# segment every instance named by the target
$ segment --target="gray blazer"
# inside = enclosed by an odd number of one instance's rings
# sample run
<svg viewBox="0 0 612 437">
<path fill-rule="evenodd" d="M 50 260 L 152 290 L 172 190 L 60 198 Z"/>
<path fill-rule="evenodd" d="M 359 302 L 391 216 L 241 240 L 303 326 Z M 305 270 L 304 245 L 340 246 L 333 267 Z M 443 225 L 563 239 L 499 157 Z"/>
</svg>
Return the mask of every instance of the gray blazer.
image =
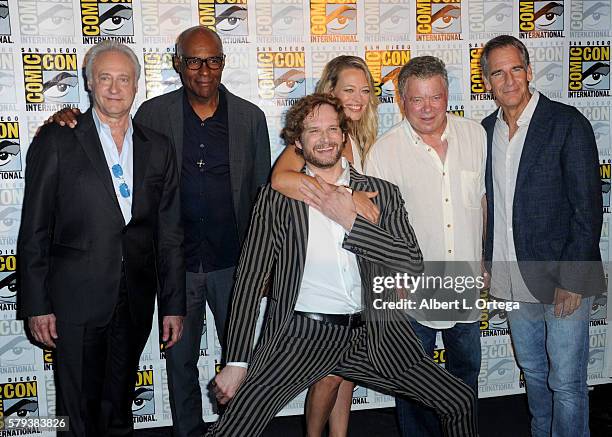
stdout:
<svg viewBox="0 0 612 437">
<path fill-rule="evenodd" d="M 227 98 L 229 143 L 230 174 L 234 208 L 240 242 L 244 240 L 249 223 L 251 210 L 256 200 L 258 188 L 268 181 L 271 164 L 270 146 L 266 119 L 263 111 L 253 104 L 233 94 L 222 85 L 220 87 L 225 93 Z M 183 102 L 184 90 L 182 88 L 146 101 L 140 106 L 134 118 L 136 122 L 168 137 L 176 153 L 179 175 L 182 167 L 183 137 Z"/>
</svg>

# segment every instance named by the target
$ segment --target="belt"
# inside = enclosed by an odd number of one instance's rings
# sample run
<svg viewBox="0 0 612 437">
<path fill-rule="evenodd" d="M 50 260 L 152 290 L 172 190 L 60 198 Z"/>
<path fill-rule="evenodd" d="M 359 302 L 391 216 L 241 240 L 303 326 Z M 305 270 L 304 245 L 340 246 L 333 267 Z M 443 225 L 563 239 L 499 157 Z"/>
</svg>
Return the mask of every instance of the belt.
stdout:
<svg viewBox="0 0 612 437">
<path fill-rule="evenodd" d="M 334 314 L 316 313 L 308 312 L 294 311 L 295 314 L 314 320 L 329 324 L 341 326 L 345 326 L 351 328 L 357 328 L 362 326 L 366 323 L 362 319 L 361 313 L 345 314 Z"/>
</svg>

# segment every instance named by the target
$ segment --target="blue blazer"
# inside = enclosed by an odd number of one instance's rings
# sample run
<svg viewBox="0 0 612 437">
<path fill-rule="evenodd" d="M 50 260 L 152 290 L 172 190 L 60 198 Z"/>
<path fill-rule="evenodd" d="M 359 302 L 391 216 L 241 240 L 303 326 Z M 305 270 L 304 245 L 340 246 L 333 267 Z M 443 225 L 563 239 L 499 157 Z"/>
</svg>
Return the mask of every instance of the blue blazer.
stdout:
<svg viewBox="0 0 612 437">
<path fill-rule="evenodd" d="M 541 94 L 528 130 L 519 164 L 513 207 L 512 227 L 517 257 L 523 279 L 534 296 L 544 303 L 552 303 L 555 287 L 559 287 L 588 296 L 605 292 L 606 288 L 599 246 L 603 215 L 601 187 L 597 146 L 590 122 L 575 108 L 552 100 Z M 494 206 L 492 164 L 492 145 L 498 110 L 481 121 L 487 133 L 486 189 L 488 205 L 487 210 L 487 236 L 485 244 L 485 261 L 491 261 L 493 252 Z"/>
</svg>

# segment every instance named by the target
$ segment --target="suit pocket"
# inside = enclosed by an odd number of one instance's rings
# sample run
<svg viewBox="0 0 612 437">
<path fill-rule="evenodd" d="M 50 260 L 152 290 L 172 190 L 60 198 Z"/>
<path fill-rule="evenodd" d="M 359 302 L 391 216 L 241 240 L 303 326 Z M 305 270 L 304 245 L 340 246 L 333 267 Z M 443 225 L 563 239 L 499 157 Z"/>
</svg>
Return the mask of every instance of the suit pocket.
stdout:
<svg viewBox="0 0 612 437">
<path fill-rule="evenodd" d="M 461 173 L 461 188 L 464 205 L 469 208 L 481 208 L 481 191 L 479 181 L 479 176 L 478 172 L 462 170 Z"/>
</svg>

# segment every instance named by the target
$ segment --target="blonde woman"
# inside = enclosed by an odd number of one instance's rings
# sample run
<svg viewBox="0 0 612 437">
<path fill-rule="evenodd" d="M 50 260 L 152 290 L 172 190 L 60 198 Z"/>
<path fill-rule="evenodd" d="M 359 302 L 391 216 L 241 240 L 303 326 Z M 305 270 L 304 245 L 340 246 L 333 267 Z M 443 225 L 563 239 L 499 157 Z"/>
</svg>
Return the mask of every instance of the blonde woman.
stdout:
<svg viewBox="0 0 612 437">
<path fill-rule="evenodd" d="M 345 113 L 349 118 L 349 135 L 344 148 L 343 155 L 359 173 L 363 173 L 363 164 L 368 153 L 377 136 L 378 120 L 377 110 L 378 100 L 375 94 L 372 77 L 363 59 L 355 56 L 342 55 L 335 58 L 326 65 L 315 91 L 319 93 L 330 93 L 342 102 Z M 312 386 L 309 391 L 305 410 L 308 437 L 320 437 L 329 420 L 329 437 L 346 437 L 354 384 L 334 375 L 329 375 Z M 301 172 L 305 162 L 301 155 L 296 153 L 294 147 L 287 147 L 280 156 L 274 167 L 271 179 L 272 187 L 284 194 L 295 199 L 304 200 L 304 195 L 299 191 L 305 179 L 315 184 L 316 180 Z M 370 199 L 378 194 L 374 192 L 355 192 L 353 196 L 357 208 L 357 212 L 372 222 L 377 222 L 379 211 Z"/>
</svg>

